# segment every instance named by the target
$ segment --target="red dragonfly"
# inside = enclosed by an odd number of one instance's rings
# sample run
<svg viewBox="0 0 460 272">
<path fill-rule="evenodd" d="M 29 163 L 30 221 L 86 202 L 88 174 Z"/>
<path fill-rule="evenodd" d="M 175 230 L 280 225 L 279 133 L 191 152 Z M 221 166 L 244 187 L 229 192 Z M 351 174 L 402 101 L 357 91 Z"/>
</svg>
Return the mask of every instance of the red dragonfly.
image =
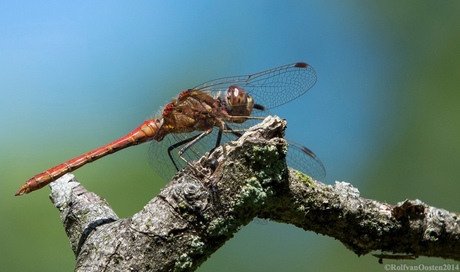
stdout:
<svg viewBox="0 0 460 272">
<path fill-rule="evenodd" d="M 86 164 L 130 146 L 154 140 L 161 143 L 152 144 L 152 159 L 161 164 L 167 161 L 175 167 L 157 167 L 156 169 L 163 178 L 169 178 L 190 161 L 195 160 L 204 154 L 222 143 L 240 136 L 240 132 L 245 130 L 263 116 L 269 115 L 267 110 L 286 103 L 300 96 L 309 90 L 316 83 L 316 73 L 312 67 L 306 63 L 299 62 L 282 66 L 254 74 L 221 78 L 209 81 L 180 93 L 178 97 L 165 106 L 160 117 L 147 120 L 127 135 L 115 141 L 49 169 L 31 178 L 16 192 L 16 196 L 26 194 L 39 189 L 56 180 L 60 177 L 81 167 Z M 322 179 L 325 175 L 324 166 L 314 153 L 305 147 L 290 143 L 287 158 L 289 164 L 317 179 Z M 172 150 L 182 147 L 177 153 Z"/>
</svg>

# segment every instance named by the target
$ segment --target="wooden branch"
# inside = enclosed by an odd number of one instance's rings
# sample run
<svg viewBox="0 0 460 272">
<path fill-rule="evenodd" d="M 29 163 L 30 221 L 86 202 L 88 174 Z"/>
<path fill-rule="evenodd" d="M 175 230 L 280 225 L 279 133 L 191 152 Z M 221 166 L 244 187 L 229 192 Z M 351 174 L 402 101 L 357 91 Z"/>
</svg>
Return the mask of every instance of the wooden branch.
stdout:
<svg viewBox="0 0 460 272">
<path fill-rule="evenodd" d="M 62 221 L 77 259 L 74 271 L 193 271 L 218 249 L 242 227 L 250 222 L 255 216 L 293 225 L 338 239 L 348 248 L 359 255 L 378 250 L 385 252 L 407 254 L 411 257 L 426 256 L 460 260 L 460 215 L 448 211 L 431 207 L 418 200 L 401 202 L 395 206 L 373 200 L 361 198 L 357 189 L 345 182 L 336 182 L 334 186 L 322 184 L 295 170 L 287 169 L 285 163 L 286 142 L 282 139 L 286 122 L 276 117 L 269 117 L 259 125 L 247 132 L 237 141 L 224 145 L 176 175 L 170 183 L 138 213 L 130 218 L 119 219 L 104 199 L 86 190 L 69 174 L 51 184 L 52 190 L 51 199 L 60 212 Z M 379 258 L 392 256 L 383 253 Z"/>
</svg>

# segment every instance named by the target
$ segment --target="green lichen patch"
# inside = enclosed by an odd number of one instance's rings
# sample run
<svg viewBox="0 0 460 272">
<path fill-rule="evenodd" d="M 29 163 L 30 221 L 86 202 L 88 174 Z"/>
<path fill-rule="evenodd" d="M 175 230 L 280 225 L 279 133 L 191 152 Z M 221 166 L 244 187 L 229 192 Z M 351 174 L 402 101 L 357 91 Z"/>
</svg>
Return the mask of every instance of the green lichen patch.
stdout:
<svg viewBox="0 0 460 272">
<path fill-rule="evenodd" d="M 234 232 L 235 229 L 240 228 L 238 227 L 242 225 L 236 221 L 234 217 L 230 216 L 229 216 L 225 218 L 220 217 L 215 219 L 211 221 L 209 225 L 208 230 L 211 236 L 218 236 L 227 235 Z"/>
<path fill-rule="evenodd" d="M 309 176 L 297 170 L 293 169 L 291 169 L 291 170 L 298 179 L 305 184 L 309 186 L 313 186 L 314 184 L 313 179 Z"/>
<path fill-rule="evenodd" d="M 266 185 L 273 181 L 277 182 L 281 181 L 284 173 L 285 165 L 284 161 L 280 158 L 284 157 L 284 154 L 280 154 L 280 150 L 274 145 L 265 145 L 263 146 L 257 145 L 253 147 L 253 153 L 247 155 L 249 159 L 251 166 L 255 172 L 255 176 L 259 179 L 262 185 Z"/>
<path fill-rule="evenodd" d="M 244 206 L 250 204 L 255 206 L 259 206 L 263 204 L 265 201 L 267 197 L 267 193 L 266 192 L 257 178 L 253 177 L 248 179 L 247 179 L 244 186 L 242 187 L 241 192 L 238 198 L 235 203 L 235 206 Z"/>
<path fill-rule="evenodd" d="M 201 237 L 195 236 L 194 235 L 191 239 L 190 244 L 193 248 L 195 248 L 197 252 L 201 253 L 204 252 L 203 248 L 205 245 L 200 238 Z"/>
<path fill-rule="evenodd" d="M 193 259 L 189 256 L 186 254 L 182 254 L 175 263 L 175 269 L 178 271 L 184 271 L 182 270 L 190 269 L 193 265 Z"/>
</svg>

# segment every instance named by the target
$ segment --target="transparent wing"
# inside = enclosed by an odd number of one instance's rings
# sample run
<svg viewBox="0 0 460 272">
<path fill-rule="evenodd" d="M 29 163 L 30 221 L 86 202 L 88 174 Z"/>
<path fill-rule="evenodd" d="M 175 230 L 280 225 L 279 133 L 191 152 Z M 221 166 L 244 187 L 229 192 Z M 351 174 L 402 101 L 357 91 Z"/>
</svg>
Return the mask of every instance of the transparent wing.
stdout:
<svg viewBox="0 0 460 272">
<path fill-rule="evenodd" d="M 165 137 L 164 141 L 151 143 L 150 158 L 154 169 L 164 180 L 169 180 L 177 171 L 168 154 L 168 147 L 172 146 L 179 142 L 199 134 L 201 132 L 193 132 L 195 133 L 171 134 Z M 288 141 L 289 146 L 286 159 L 289 166 L 306 174 L 317 180 L 324 178 L 326 174 L 325 168 L 317 156 L 309 149 L 299 144 Z M 212 133 L 194 144 L 182 155 L 190 162 L 197 160 L 205 154 L 215 148 L 217 139 L 218 130 L 216 127 Z M 178 166 L 179 170 L 187 165 L 178 155 L 179 150 L 184 146 L 182 145 L 170 151 L 170 153 L 175 164 Z M 230 133 L 223 133 L 221 144 L 236 139 L 236 136 Z"/>
<path fill-rule="evenodd" d="M 293 142 L 288 141 L 289 147 L 288 146 L 287 158 L 286 158 L 288 166 L 289 166 L 306 174 L 317 180 L 322 180 L 326 175 L 326 171 L 324 166 L 317 156 L 310 150 L 304 146 L 298 144 Z"/>
<path fill-rule="evenodd" d="M 237 85 L 243 88 L 254 97 L 255 103 L 264 106 L 267 110 L 286 103 L 302 95 L 310 89 L 316 82 L 317 77 L 314 68 L 307 63 L 299 62 L 282 66 L 261 72 L 249 75 L 226 77 L 213 80 L 201 84 L 192 89 L 197 89 L 211 93 L 215 96 L 219 92 L 225 92 L 230 85 Z"/>
</svg>

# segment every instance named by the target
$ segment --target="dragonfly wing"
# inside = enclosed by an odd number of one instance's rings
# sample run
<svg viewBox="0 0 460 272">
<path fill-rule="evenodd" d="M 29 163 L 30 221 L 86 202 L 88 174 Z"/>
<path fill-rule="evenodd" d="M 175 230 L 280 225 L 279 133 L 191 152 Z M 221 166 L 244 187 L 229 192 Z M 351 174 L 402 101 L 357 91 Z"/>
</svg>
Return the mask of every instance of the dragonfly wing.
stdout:
<svg viewBox="0 0 460 272">
<path fill-rule="evenodd" d="M 313 67 L 305 63 L 299 62 L 282 66 L 257 73 L 248 75 L 226 77 L 213 80 L 201 84 L 192 89 L 197 89 L 211 93 L 215 96 L 219 92 L 226 92 L 227 88 L 232 85 L 236 85 L 243 88 L 254 97 L 255 103 L 259 104 L 269 109 L 282 105 L 306 93 L 316 82 L 317 78 L 316 73 Z"/>
<path fill-rule="evenodd" d="M 322 180 L 326 175 L 326 171 L 324 166 L 317 156 L 313 152 L 307 148 L 298 144 L 288 141 L 289 147 L 288 146 L 287 158 L 286 158 L 288 166 L 289 166 L 306 174 L 317 180 Z"/>
<path fill-rule="evenodd" d="M 170 152 L 172 159 L 168 155 L 168 148 L 184 140 L 199 134 L 199 132 L 194 133 L 174 134 L 167 135 L 162 142 L 152 142 L 150 145 L 149 155 L 151 164 L 153 168 L 164 180 L 170 180 L 177 171 L 172 161 L 175 163 L 179 170 L 186 166 L 186 162 L 181 159 L 178 155 L 179 150 L 185 145 L 178 146 Z M 289 145 L 286 161 L 289 166 L 298 170 L 318 180 L 323 179 L 326 175 L 326 170 L 322 163 L 314 153 L 304 146 L 288 141 Z M 198 141 L 188 149 L 182 156 L 189 162 L 195 161 L 202 157 L 207 152 L 211 151 L 216 145 L 218 130 L 216 127 L 211 134 Z M 231 133 L 223 133 L 221 143 L 222 144 L 237 138 Z M 231 129 L 240 129 L 236 126 Z"/>
</svg>

